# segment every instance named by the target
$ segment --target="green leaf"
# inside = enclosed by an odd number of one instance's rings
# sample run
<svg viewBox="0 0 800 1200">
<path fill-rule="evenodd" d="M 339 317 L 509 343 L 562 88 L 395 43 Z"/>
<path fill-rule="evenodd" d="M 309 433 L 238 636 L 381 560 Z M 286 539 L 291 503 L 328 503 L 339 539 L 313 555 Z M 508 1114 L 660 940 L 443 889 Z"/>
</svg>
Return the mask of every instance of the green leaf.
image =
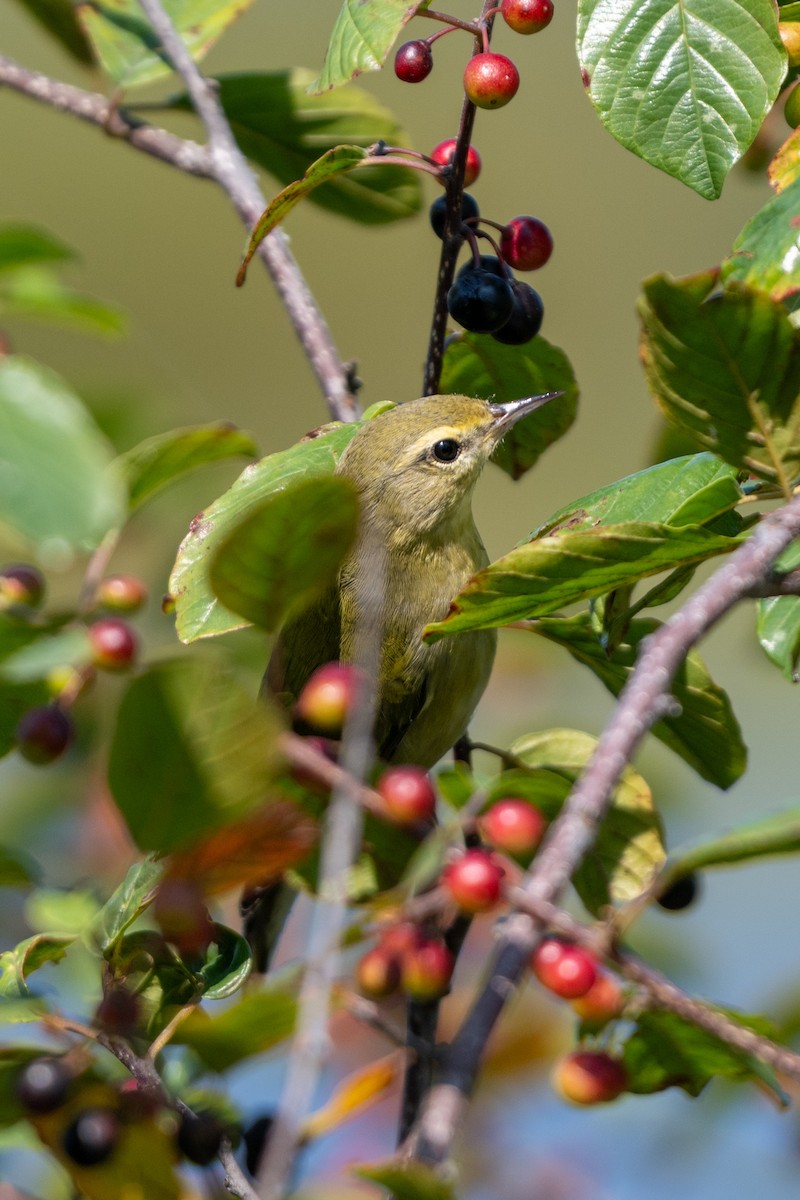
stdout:
<svg viewBox="0 0 800 1200">
<path fill-rule="evenodd" d="M 195 659 L 161 662 L 131 681 L 119 707 L 109 766 L 109 785 L 136 844 L 143 850 L 167 853 L 207 832 L 254 810 L 265 802 L 275 751 L 277 720 L 272 710 L 245 690 L 214 655 Z"/>
<path fill-rule="evenodd" d="M 270 456 L 247 468 L 233 486 L 192 522 L 189 533 L 181 545 L 170 579 L 170 591 L 176 605 L 178 635 L 185 643 L 243 627 L 244 620 L 222 606 L 212 592 L 209 581 L 210 565 L 219 548 L 242 522 L 266 500 L 302 480 L 318 478 L 332 474 L 339 457 L 360 427 L 356 423 L 335 427 L 319 436 L 303 441 L 287 450 Z"/>
<path fill-rule="evenodd" d="M 749 148 L 783 85 L 787 59 L 778 34 L 773 0 L 578 0 L 578 53 L 589 96 L 603 124 L 622 145 L 710 200 L 718 197 L 731 166 Z"/>
<path fill-rule="evenodd" d="M 203 999 L 223 999 L 233 994 L 240 989 L 252 970 L 252 956 L 249 944 L 243 936 L 227 926 L 215 923 L 215 939 L 209 946 L 204 964 L 197 973 L 203 981 Z"/>
<path fill-rule="evenodd" d="M 573 884 L 587 910 L 596 915 L 609 903 L 630 901 L 646 889 L 658 872 L 665 858 L 661 821 L 649 787 L 641 775 L 628 765 L 614 791 L 611 806 L 601 825 L 592 849 L 573 876 Z M 511 745 L 510 752 L 532 771 L 527 780 L 524 772 L 517 770 L 504 773 L 490 791 L 490 797 L 518 795 L 539 807 L 548 820 L 556 816 L 597 746 L 597 740 L 586 733 L 568 729 L 554 729 L 524 736 Z"/>
<path fill-rule="evenodd" d="M 394 42 L 402 29 L 420 9 L 428 7 L 430 0 L 345 0 L 331 35 L 322 69 L 318 77 L 309 86 L 309 91 L 320 93 L 346 83 L 363 72 L 379 70 L 383 65 Z"/>
<path fill-rule="evenodd" d="M 295 206 L 318 187 L 344 172 L 350 172 L 367 157 L 367 151 L 358 146 L 339 145 L 327 151 L 307 168 L 302 178 L 296 180 L 283 189 L 270 203 L 258 219 L 251 233 L 236 279 L 237 287 L 244 284 L 248 265 L 259 246 L 269 233 L 280 224 Z"/>
<path fill-rule="evenodd" d="M 0 887 L 23 887 L 38 882 L 41 875 L 38 865 L 31 857 L 16 848 L 12 849 L 0 844 Z"/>
<path fill-rule="evenodd" d="M 160 43 L 136 0 L 91 0 L 77 5 L 76 14 L 100 64 L 115 83 L 123 88 L 147 83 L 170 74 L 172 69 L 160 48 Z M 251 0 L 163 0 L 165 10 L 195 61 L 199 61 L 225 31 L 252 4 Z"/>
<path fill-rule="evenodd" d="M 651 732 L 689 764 L 703 778 L 722 788 L 728 788 L 743 774 L 747 763 L 747 753 L 739 725 L 725 691 L 713 682 L 699 654 L 693 650 L 686 657 L 674 678 L 670 690 L 680 706 L 679 714 L 666 717 L 653 726 Z M 614 696 L 618 696 L 633 670 L 643 640 L 661 626 L 658 621 L 638 618 L 629 624 L 624 638 L 611 655 L 607 654 L 593 631 L 588 614 L 580 614 L 572 618 L 544 618 L 532 627 L 533 632 L 564 647 L 575 660 L 588 667 L 603 683 Z"/>
<path fill-rule="evenodd" d="M 545 450 L 566 433 L 574 421 L 577 409 L 578 389 L 570 363 L 562 351 L 539 336 L 523 346 L 507 347 L 487 335 L 460 333 L 449 338 L 445 353 L 440 386 L 442 393 L 458 393 L 503 402 L 549 391 L 563 391 L 564 395 L 555 399 L 514 426 L 498 446 L 491 458 L 514 479 L 520 478 L 538 459 Z"/>
<path fill-rule="evenodd" d="M 0 272 L 5 273 L 35 264 L 69 261 L 75 257 L 74 251 L 47 231 L 31 225 L 12 223 L 5 223 L 0 226 Z"/>
<path fill-rule="evenodd" d="M 71 889 L 39 887 L 27 897 L 25 908 L 26 921 L 32 930 L 46 935 L 63 934 L 79 936 L 92 924 L 98 915 L 99 904 L 94 893 L 88 890 L 75 888 Z"/>
<path fill-rule="evenodd" d="M 680 1087 L 691 1096 L 697 1096 L 713 1078 L 748 1079 L 754 1082 L 767 1083 L 781 1104 L 786 1106 L 788 1099 L 770 1070 L 759 1063 L 755 1057 L 736 1049 L 717 1037 L 675 1014 L 663 1011 L 651 1011 L 640 1014 L 636 1019 L 636 1029 L 625 1043 L 623 1060 L 628 1076 L 628 1091 L 639 1094 L 648 1094 L 664 1090 L 669 1087 Z M 762 1018 L 729 1013 L 743 1026 L 772 1037 L 772 1027 Z"/>
<path fill-rule="evenodd" d="M 223 1072 L 236 1063 L 270 1049 L 290 1036 L 294 1029 L 297 1012 L 296 985 L 293 973 L 288 983 L 284 975 L 263 983 L 258 991 L 253 991 L 212 1018 L 203 1009 L 198 1009 L 179 1025 L 171 1042 L 190 1046 L 206 1066 L 215 1071 Z"/>
<path fill-rule="evenodd" d="M 9 356 L 0 361 L 0 518 L 30 541 L 44 561 L 70 562 L 72 552 L 93 550 L 109 530 L 124 520 L 124 497 L 120 480 L 111 468 L 111 451 L 79 399 L 55 373 L 21 357 Z"/>
<path fill-rule="evenodd" d="M 778 666 L 790 682 L 798 682 L 797 664 L 800 657 L 800 597 L 785 596 L 760 599 L 757 604 L 757 634 L 759 642 L 770 660 Z M 800 567 L 800 545 L 795 543 L 780 556 L 775 565 L 776 571 L 789 571 Z"/>
<path fill-rule="evenodd" d="M 68 948 L 75 940 L 75 935 L 59 934 L 37 934 L 20 943 L 13 949 L 0 954 L 0 996 L 3 1000 L 23 998 L 29 995 L 27 980 L 29 976 L 47 963 L 58 963 L 64 956 Z"/>
<path fill-rule="evenodd" d="M 333 582 L 343 559 L 355 539 L 359 508 L 356 491 L 348 480 L 332 476 L 327 478 L 304 480 L 269 498 L 243 520 L 226 539 L 215 555 L 210 567 L 210 582 L 215 595 L 230 610 L 268 631 L 276 629 L 291 611 L 304 608 L 323 593 Z"/>
<path fill-rule="evenodd" d="M 0 312 L 14 316 L 45 320 L 76 327 L 91 333 L 109 336 L 118 336 L 125 332 L 127 321 L 122 311 L 94 298 L 80 294 L 60 283 L 50 270 L 37 266 L 29 266 L 15 271 L 3 279 L 0 288 Z"/>
<path fill-rule="evenodd" d="M 800 248 L 798 244 L 797 214 L 800 207 L 800 178 L 796 180 L 776 195 L 750 219 L 734 243 L 732 255 L 721 264 L 721 278 L 726 284 L 735 281 L 766 292 L 775 299 L 782 300 L 800 290 Z"/>
<path fill-rule="evenodd" d="M 241 150 L 286 186 L 301 177 L 308 165 L 322 153 L 343 143 L 367 148 L 380 140 L 393 147 L 409 147 L 410 140 L 391 112 L 364 90 L 356 87 L 316 96 L 307 94 L 312 72 L 299 68 L 281 71 L 218 76 L 219 97 Z M 338 175 L 309 193 L 309 201 L 339 215 L 368 224 L 381 224 L 415 215 L 422 205 L 419 172 L 391 164 Z M 188 108 L 192 105 L 185 94 L 171 99 L 170 107 Z"/>
<path fill-rule="evenodd" d="M 6 755 L 16 747 L 16 728 L 21 718 L 31 709 L 46 704 L 51 698 L 47 685 L 42 681 L 24 684 L 5 683 L 0 679 L 0 757 Z"/>
<path fill-rule="evenodd" d="M 505 625 L 515 621 L 543 616 L 571 603 L 597 596 L 664 571 L 671 571 L 735 549 L 739 540 L 713 535 L 703 527 L 691 526 L 677 528 L 655 523 L 629 522 L 583 530 L 563 529 L 555 535 L 547 535 L 520 546 L 473 576 L 455 599 L 445 620 L 428 625 L 425 631 L 426 640 L 433 641 L 450 634 Z"/>
<path fill-rule="evenodd" d="M 48 32 L 52 34 L 71 55 L 84 65 L 89 65 L 94 62 L 90 47 L 77 22 L 73 0 L 17 0 Z"/>
<path fill-rule="evenodd" d="M 77 627 L 68 627 L 50 636 L 42 637 L 5 658 L 0 666 L 0 675 L 12 682 L 22 683 L 45 679 L 53 670 L 64 667 L 78 667 L 89 663 L 93 655 L 87 628 L 82 625 Z"/>
<path fill-rule="evenodd" d="M 435 779 L 437 788 L 445 801 L 452 808 L 457 811 L 464 807 L 475 793 L 477 786 L 471 771 L 465 763 L 457 761 L 452 765 L 446 765 L 437 772 Z"/>
<path fill-rule="evenodd" d="M 354 1174 L 361 1178 L 373 1181 L 389 1191 L 396 1200 L 457 1200 L 453 1184 L 439 1175 L 432 1167 L 419 1162 L 390 1160 L 386 1163 L 352 1168 Z"/>
<path fill-rule="evenodd" d="M 217 461 L 235 457 L 257 457 L 257 447 L 249 434 L 226 422 L 217 422 L 206 425 L 182 428 L 148 438 L 121 456 L 119 462 L 129 490 L 129 509 L 134 511 L 165 487 L 195 469 Z"/>
<path fill-rule="evenodd" d="M 526 541 L 565 529 L 574 531 L 632 521 L 657 522 L 668 526 L 703 525 L 736 506 L 742 499 L 736 471 L 708 452 L 682 457 L 659 463 L 609 484 L 586 495 L 557 511 L 533 532 Z"/>
<path fill-rule="evenodd" d="M 157 886 L 163 872 L 163 865 L 150 856 L 136 863 L 129 868 L 125 877 L 98 913 L 91 930 L 91 939 L 103 955 L 111 951 L 120 938 L 146 909 L 154 898 Z"/>
<path fill-rule="evenodd" d="M 800 807 L 787 810 L 739 827 L 712 839 L 687 848 L 679 848 L 669 856 L 659 877 L 659 882 L 665 890 L 673 882 L 692 872 L 713 867 L 724 866 L 774 855 L 794 854 L 800 851 Z"/>
<path fill-rule="evenodd" d="M 800 472 L 800 334 L 794 329 L 784 307 L 766 295 L 732 281 L 724 292 L 718 290 L 718 272 L 713 270 L 679 280 L 657 275 L 646 281 L 638 306 L 642 329 L 642 355 L 650 389 L 664 415 L 673 424 L 689 432 L 698 444 L 717 453 L 731 465 L 779 484 L 788 497 L 792 481 Z"/>
</svg>

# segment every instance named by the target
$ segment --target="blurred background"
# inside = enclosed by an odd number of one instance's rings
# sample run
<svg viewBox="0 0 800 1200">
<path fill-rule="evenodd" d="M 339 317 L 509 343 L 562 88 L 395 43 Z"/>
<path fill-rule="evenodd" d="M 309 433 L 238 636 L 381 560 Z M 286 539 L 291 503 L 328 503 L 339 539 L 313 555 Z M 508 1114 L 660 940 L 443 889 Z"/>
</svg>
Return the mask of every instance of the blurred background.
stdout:
<svg viewBox="0 0 800 1200">
<path fill-rule="evenodd" d="M 40 224 L 80 253 L 65 275 L 70 285 L 123 307 L 130 323 L 127 337 L 106 341 L 11 318 L 2 322 L 14 348 L 59 370 L 86 401 L 119 449 L 176 426 L 225 418 L 252 431 L 264 455 L 284 447 L 327 418 L 323 400 L 264 271 L 255 262 L 243 291 L 233 286 L 245 234 L 222 192 L 133 151 L 88 126 L 0 88 L 0 219 Z M 480 485 L 475 512 L 491 557 L 498 557 L 562 504 L 649 463 L 660 426 L 638 363 L 635 303 L 641 280 L 654 272 L 689 274 L 721 261 L 745 222 L 769 197 L 764 175 L 735 169 L 719 201 L 711 204 L 627 153 L 602 129 L 584 95 L 574 48 L 574 11 L 562 2 L 545 34 L 525 40 L 498 26 L 493 47 L 515 59 L 523 79 L 519 94 L 503 111 L 479 113 L 474 134 L 484 171 L 472 189 L 485 216 L 501 221 L 523 212 L 540 216 L 552 230 L 556 251 L 533 281 L 546 303 L 543 335 L 569 355 L 582 392 L 578 419 L 571 432 L 518 484 L 491 468 Z M 570 1110 L 546 1086 L 547 1061 L 571 1037 L 568 1018 L 529 989 L 519 1000 L 497 1040 L 464 1137 L 463 1193 L 472 1200 L 635 1200 L 687 1194 L 706 1200 L 750 1197 L 758 1188 L 778 1199 L 795 1195 L 800 1161 L 796 1115 L 779 1115 L 756 1089 L 713 1084 L 698 1102 L 676 1093 L 585 1111 Z M 371 229 L 301 204 L 286 224 L 296 256 L 323 309 L 343 359 L 356 360 L 364 404 L 419 395 L 439 249 L 425 212 L 439 189 L 426 179 L 426 202 L 418 219 Z M 796 1011 L 800 886 L 794 862 L 788 860 L 710 875 L 698 903 L 684 914 L 650 914 L 641 923 L 637 944 L 687 988 L 745 1011 Z M 665 814 L 670 847 L 797 802 L 797 694 L 762 655 L 752 636 L 753 614 L 743 606 L 702 648 L 713 674 L 730 692 L 752 754 L 748 774 L 726 795 L 706 785 L 661 747 L 650 742 L 637 761 Z M 59 884 L 122 877 L 128 846 L 106 811 L 100 827 L 70 764 L 42 775 L 8 759 L 0 808 L 6 841 L 32 850 Z M 502 638 L 495 675 L 472 728 L 482 740 L 503 742 L 528 731 L 568 725 L 599 734 L 611 710 L 611 697 L 557 649 L 509 631 Z M 205 60 L 209 72 L 320 66 L 340 0 L 278 5 L 260 1 L 245 13 Z M 193 515 L 230 484 L 238 470 L 229 464 L 205 471 L 171 490 L 135 520 L 113 566 L 144 575 L 156 599 L 164 592 L 175 550 Z M 403 85 L 389 70 L 358 81 L 396 113 L 416 148 L 427 151 L 457 130 L 466 42 L 456 35 L 437 41 L 433 74 L 422 85 Z M 105 80 L 76 66 L 19 7 L 3 4 L 0 52 L 47 74 L 102 92 Z M 316 1147 L 306 1163 L 310 1181 L 359 1159 L 391 1153 L 395 1104 L 391 1099 Z M 143 628 L 149 654 L 176 652 L 175 633 L 155 602 Z M 236 1099 L 254 1114 L 265 1106 L 263 1065 L 235 1076 Z M 333 1075 L 353 1065 L 355 1053 L 386 1052 L 358 1029 L 336 1031 L 352 1048 L 331 1066 Z M 261 636 L 236 635 L 239 656 L 259 678 L 268 650 Z M 464 981 L 478 968 L 488 934 L 478 928 L 463 968 Z M 21 936 L 21 912 L 9 896 L 2 940 Z M 189 117 L 169 118 L 174 131 L 200 139 L 200 126 Z M 448 1002 L 448 1024 L 470 999 L 465 985 Z M 168 83 L 136 94 L 151 100 L 176 89 Z M 63 788 L 59 816 L 52 818 L 53 779 Z M 268 1064 L 267 1086 L 280 1079 L 280 1060 Z M 431 33 L 428 23 L 416 22 L 408 36 Z M 278 186 L 264 178 L 267 197 Z"/>
</svg>

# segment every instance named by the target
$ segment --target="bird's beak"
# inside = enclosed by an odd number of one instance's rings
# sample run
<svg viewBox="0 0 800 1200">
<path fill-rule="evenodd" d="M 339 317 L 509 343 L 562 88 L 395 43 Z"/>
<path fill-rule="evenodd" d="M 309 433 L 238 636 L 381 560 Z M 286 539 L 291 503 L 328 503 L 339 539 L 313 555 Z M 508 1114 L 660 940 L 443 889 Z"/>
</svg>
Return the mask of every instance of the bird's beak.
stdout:
<svg viewBox="0 0 800 1200">
<path fill-rule="evenodd" d="M 493 440 L 499 441 L 511 427 L 521 419 L 558 397 L 563 396 L 563 391 L 556 391 L 509 401 L 502 403 L 490 403 L 489 408 L 494 419 L 490 434 Z"/>
</svg>

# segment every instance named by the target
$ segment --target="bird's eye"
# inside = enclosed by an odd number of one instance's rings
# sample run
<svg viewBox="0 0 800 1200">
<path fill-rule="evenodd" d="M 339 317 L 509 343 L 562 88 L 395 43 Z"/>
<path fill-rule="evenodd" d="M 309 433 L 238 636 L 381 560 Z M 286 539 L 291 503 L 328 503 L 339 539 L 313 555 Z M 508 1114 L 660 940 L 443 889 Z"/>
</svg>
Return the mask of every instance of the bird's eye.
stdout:
<svg viewBox="0 0 800 1200">
<path fill-rule="evenodd" d="M 447 438 L 438 441 L 433 447 L 433 455 L 439 462 L 452 462 L 457 458 L 461 447 L 455 439 Z"/>
</svg>

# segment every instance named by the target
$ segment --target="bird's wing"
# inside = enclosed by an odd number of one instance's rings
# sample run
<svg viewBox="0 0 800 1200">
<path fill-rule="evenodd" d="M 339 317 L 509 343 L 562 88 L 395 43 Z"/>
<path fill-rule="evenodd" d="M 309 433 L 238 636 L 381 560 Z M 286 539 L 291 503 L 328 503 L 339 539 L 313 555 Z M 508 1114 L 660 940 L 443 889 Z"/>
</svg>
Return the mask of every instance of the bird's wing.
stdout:
<svg viewBox="0 0 800 1200">
<path fill-rule="evenodd" d="M 332 587 L 319 601 L 287 621 L 280 633 L 272 652 L 262 686 L 262 692 L 284 697 L 287 704 L 294 702 L 310 676 L 316 669 L 326 663 L 340 660 L 341 619 L 338 593 Z"/>
<path fill-rule="evenodd" d="M 381 686 L 375 728 L 375 739 L 380 757 L 385 761 L 392 761 L 396 751 L 414 721 L 424 709 L 428 695 L 428 676 L 424 656 L 411 652 L 404 638 L 398 638 L 396 646 L 391 635 L 384 640 L 381 667 Z"/>
</svg>

